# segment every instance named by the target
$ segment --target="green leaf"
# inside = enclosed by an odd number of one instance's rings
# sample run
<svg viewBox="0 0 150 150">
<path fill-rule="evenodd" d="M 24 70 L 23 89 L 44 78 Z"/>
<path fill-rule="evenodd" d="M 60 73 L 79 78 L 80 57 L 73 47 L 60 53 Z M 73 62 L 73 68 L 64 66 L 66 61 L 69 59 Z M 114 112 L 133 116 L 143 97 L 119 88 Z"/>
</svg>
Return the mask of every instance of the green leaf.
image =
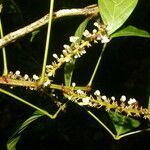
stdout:
<svg viewBox="0 0 150 150">
<path fill-rule="evenodd" d="M 98 3 L 100 14 L 105 25 L 107 25 L 108 32 L 109 36 L 111 34 L 124 24 L 124 23 L 128 18 L 133 11 L 136 6 L 138 2 L 138 0 L 98 0 Z"/>
<path fill-rule="evenodd" d="M 146 31 L 141 29 L 139 29 L 133 26 L 127 26 L 127 27 L 120 30 L 112 34 L 110 37 L 113 38 L 127 36 L 132 36 L 145 37 L 150 38 L 150 34 Z"/>
<path fill-rule="evenodd" d="M 64 74 L 65 84 L 66 86 L 70 86 L 71 82 L 74 69 L 75 65 L 75 59 L 73 59 L 73 60 L 65 64 L 64 70 Z M 80 24 L 75 33 L 75 36 L 78 36 L 79 38 L 76 42 L 76 43 L 80 43 L 81 39 L 82 39 L 83 33 L 89 21 L 89 18 L 86 19 Z"/>
<path fill-rule="evenodd" d="M 109 112 L 109 115 L 116 130 L 118 136 L 119 135 L 120 135 L 130 131 L 138 127 L 139 127 L 140 123 L 138 120 L 122 115 L 114 112 Z"/>
<path fill-rule="evenodd" d="M 8 141 L 7 144 L 7 150 L 16 150 L 16 145 L 18 142 L 21 136 L 21 133 L 34 121 L 38 119 L 38 118 L 43 116 L 43 114 L 39 111 L 35 111 L 31 117 L 30 117 L 24 122 L 22 124 L 12 136 Z"/>
<path fill-rule="evenodd" d="M 41 30 L 35 30 L 37 31 L 33 31 L 32 34 L 31 39 L 30 37 L 30 42 L 34 42 L 33 41 L 36 36 L 40 31 Z"/>
</svg>

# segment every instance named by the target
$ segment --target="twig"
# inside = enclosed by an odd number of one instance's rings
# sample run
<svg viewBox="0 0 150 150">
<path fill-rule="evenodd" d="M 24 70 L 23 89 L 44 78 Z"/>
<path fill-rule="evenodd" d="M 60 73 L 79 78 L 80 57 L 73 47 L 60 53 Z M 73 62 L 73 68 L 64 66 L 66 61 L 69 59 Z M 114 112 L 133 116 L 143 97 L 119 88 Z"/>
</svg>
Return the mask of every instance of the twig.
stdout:
<svg viewBox="0 0 150 150">
<path fill-rule="evenodd" d="M 4 47 L 5 46 L 10 43 L 11 43 L 24 36 L 36 30 L 44 25 L 48 23 L 49 17 L 49 16 L 47 13 L 45 16 L 38 20 L 22 28 L 10 33 L 6 35 L 2 38 L 0 40 L 0 48 Z M 94 4 L 89 6 L 88 6 L 84 8 L 78 9 L 80 8 L 74 9 L 63 9 L 56 12 L 54 12 L 53 16 L 53 20 L 67 16 L 80 16 L 80 15 L 92 17 L 97 15 L 98 13 L 98 8 L 96 4 Z"/>
<path fill-rule="evenodd" d="M 32 81 L 28 81 L 16 79 L 12 79 L 4 76 L 0 76 L 0 85 L 9 85 L 11 87 L 24 87 L 33 89 L 37 89 L 42 88 L 42 87 L 38 85 L 38 82 Z M 49 87 L 50 88 L 59 90 L 64 92 L 69 91 L 73 88 L 72 87 L 61 85 L 51 83 Z M 90 87 L 86 86 L 78 86 L 74 87 L 74 90 L 76 90 L 80 89 L 86 91 L 90 91 L 91 89 Z"/>
</svg>

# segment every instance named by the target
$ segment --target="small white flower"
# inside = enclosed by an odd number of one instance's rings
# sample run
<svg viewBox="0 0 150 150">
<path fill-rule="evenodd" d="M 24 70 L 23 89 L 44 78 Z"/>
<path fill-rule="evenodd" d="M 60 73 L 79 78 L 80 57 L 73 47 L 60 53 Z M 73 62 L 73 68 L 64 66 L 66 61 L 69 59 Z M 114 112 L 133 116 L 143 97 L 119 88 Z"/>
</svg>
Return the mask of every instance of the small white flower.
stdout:
<svg viewBox="0 0 150 150">
<path fill-rule="evenodd" d="M 14 73 L 18 76 L 20 75 L 20 71 L 18 70 Z"/>
<path fill-rule="evenodd" d="M 96 28 L 95 30 L 94 28 L 92 32 L 95 34 L 97 32 Z"/>
<path fill-rule="evenodd" d="M 74 58 L 77 59 L 78 57 L 78 55 L 75 55 Z"/>
<path fill-rule="evenodd" d="M 102 38 L 101 42 L 103 43 L 107 43 L 110 42 L 110 39 L 105 35 L 100 38 Z"/>
<path fill-rule="evenodd" d="M 26 80 L 30 78 L 29 77 L 26 73 L 24 76 L 25 81 Z"/>
<path fill-rule="evenodd" d="M 113 97 L 112 95 L 111 100 L 113 100 L 114 102 L 115 98 L 114 95 Z"/>
<path fill-rule="evenodd" d="M 61 54 L 60 57 L 63 58 L 64 58 L 64 55 Z M 65 51 L 66 51 L 66 50 L 65 49 Z"/>
<path fill-rule="evenodd" d="M 86 30 L 83 32 L 83 36 L 87 37 L 91 37 L 93 35 L 87 30 Z"/>
<path fill-rule="evenodd" d="M 54 66 L 50 65 L 46 65 L 47 70 L 48 68 L 52 68 Z"/>
<path fill-rule="evenodd" d="M 107 97 L 105 95 L 101 97 L 103 100 L 107 100 Z"/>
<path fill-rule="evenodd" d="M 65 62 L 69 62 L 71 59 L 67 57 L 66 56 Z"/>
<path fill-rule="evenodd" d="M 136 99 L 132 98 L 130 98 L 128 102 L 129 105 L 131 105 L 137 102 Z"/>
<path fill-rule="evenodd" d="M 98 90 L 97 89 L 94 93 L 95 96 L 100 96 L 100 91 Z"/>
<path fill-rule="evenodd" d="M 52 72 L 49 72 L 48 74 L 48 78 L 49 77 L 53 76 Z"/>
<path fill-rule="evenodd" d="M 81 55 L 86 54 L 86 51 L 84 50 L 83 49 L 80 53 Z"/>
<path fill-rule="evenodd" d="M 54 52 L 53 57 L 57 59 L 58 59 L 57 53 L 56 55 Z"/>
<path fill-rule="evenodd" d="M 35 81 L 40 79 L 39 78 L 36 74 L 35 74 L 34 73 L 33 78 Z"/>
<path fill-rule="evenodd" d="M 98 22 L 94 22 L 94 26 L 98 27 L 99 29 L 99 25 Z"/>
<path fill-rule="evenodd" d="M 82 90 L 78 89 L 77 92 L 79 94 L 83 94 L 84 92 Z"/>
<path fill-rule="evenodd" d="M 66 55 L 68 54 L 66 50 L 61 51 L 63 52 L 64 56 L 68 56 Z M 62 58 L 64 58 L 63 56 Z"/>
<path fill-rule="evenodd" d="M 120 99 L 121 102 L 125 102 L 126 100 L 126 96 L 122 95 Z"/>
<path fill-rule="evenodd" d="M 96 39 L 97 40 L 102 40 L 102 39 L 101 35 L 98 35 Z"/>
<path fill-rule="evenodd" d="M 76 85 L 76 83 L 74 81 L 72 84 L 72 87 L 75 87 Z"/>
<path fill-rule="evenodd" d="M 75 43 L 79 38 L 80 37 L 72 36 L 69 38 L 70 42 Z"/>
<path fill-rule="evenodd" d="M 50 85 L 51 81 L 50 83 L 50 80 L 46 80 L 48 81 L 44 82 L 43 86 L 44 84 L 44 88 L 45 87 L 49 85 Z"/>
<path fill-rule="evenodd" d="M 88 105 L 88 104 L 90 101 L 90 97 L 86 97 L 82 99 L 82 101 L 84 105 Z"/>
<path fill-rule="evenodd" d="M 63 46 L 65 49 L 69 49 L 71 47 L 68 45 L 64 44 Z"/>
</svg>

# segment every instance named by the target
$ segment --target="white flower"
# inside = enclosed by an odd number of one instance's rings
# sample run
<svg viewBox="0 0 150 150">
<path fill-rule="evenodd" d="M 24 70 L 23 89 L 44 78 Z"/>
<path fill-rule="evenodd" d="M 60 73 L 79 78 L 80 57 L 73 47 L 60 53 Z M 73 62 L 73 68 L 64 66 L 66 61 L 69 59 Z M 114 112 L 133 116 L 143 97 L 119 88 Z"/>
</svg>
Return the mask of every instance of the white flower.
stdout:
<svg viewBox="0 0 150 150">
<path fill-rule="evenodd" d="M 64 55 L 61 54 L 60 57 L 63 58 L 64 58 Z M 65 51 L 67 50 L 62 50 Z"/>
<path fill-rule="evenodd" d="M 95 33 L 98 31 L 95 29 L 94 28 L 92 32 Z"/>
<path fill-rule="evenodd" d="M 111 98 L 114 102 L 115 98 L 113 95 Z"/>
<path fill-rule="evenodd" d="M 131 105 L 137 102 L 136 99 L 132 98 L 130 98 L 128 102 L 129 105 Z"/>
<path fill-rule="evenodd" d="M 20 75 L 20 71 L 18 70 L 14 73 L 18 76 Z"/>
<path fill-rule="evenodd" d="M 94 27 L 95 25 L 98 29 L 99 27 L 99 26 L 98 22 L 94 22 Z"/>
<path fill-rule="evenodd" d="M 82 101 L 84 105 L 88 105 L 88 104 L 90 101 L 90 97 L 86 97 L 82 99 Z"/>
<path fill-rule="evenodd" d="M 24 76 L 25 81 L 26 80 L 30 78 L 29 77 L 26 73 Z"/>
<path fill-rule="evenodd" d="M 33 78 L 35 81 L 40 79 L 39 78 L 36 74 L 35 74 L 34 73 Z"/>
<path fill-rule="evenodd" d="M 98 35 L 96 39 L 97 40 L 102 40 L 102 39 L 101 35 Z"/>
<path fill-rule="evenodd" d="M 105 95 L 101 97 L 104 101 L 108 99 L 107 98 Z"/>
<path fill-rule="evenodd" d="M 50 85 L 50 80 L 46 80 L 48 81 L 44 82 L 43 86 L 44 84 L 44 88 L 45 87 L 49 85 Z"/>
<path fill-rule="evenodd" d="M 48 75 L 48 77 L 51 77 L 53 75 L 52 72 L 49 72 Z"/>
<path fill-rule="evenodd" d="M 84 92 L 82 90 L 78 89 L 77 92 L 79 94 L 83 94 Z"/>
<path fill-rule="evenodd" d="M 71 59 L 67 57 L 65 58 L 65 62 L 69 62 Z"/>
<path fill-rule="evenodd" d="M 75 43 L 79 38 L 80 37 L 72 36 L 69 38 L 70 42 Z"/>
<path fill-rule="evenodd" d="M 102 38 L 101 42 L 103 43 L 107 43 L 111 40 L 105 35 L 100 37 Z"/>
<path fill-rule="evenodd" d="M 53 66 L 51 65 L 46 65 L 47 70 L 49 68 L 53 68 Z"/>
<path fill-rule="evenodd" d="M 83 32 L 83 36 L 87 37 L 91 37 L 93 35 L 87 30 L 86 30 Z"/>
<path fill-rule="evenodd" d="M 57 59 L 58 59 L 57 53 L 56 55 L 54 52 L 53 57 Z"/>
<path fill-rule="evenodd" d="M 64 44 L 63 46 L 65 49 L 69 49 L 71 47 L 68 45 Z"/>
<path fill-rule="evenodd" d="M 68 54 L 66 50 L 61 51 L 63 52 L 64 56 L 68 56 L 66 55 Z M 61 58 L 65 58 L 63 57 L 61 56 Z"/>
<path fill-rule="evenodd" d="M 95 96 L 100 96 L 100 91 L 98 90 L 97 89 L 94 93 Z"/>
<path fill-rule="evenodd" d="M 120 99 L 121 102 L 125 102 L 126 100 L 126 96 L 122 95 Z"/>
<path fill-rule="evenodd" d="M 72 87 L 75 87 L 76 85 L 76 83 L 74 81 L 72 84 Z"/>
</svg>

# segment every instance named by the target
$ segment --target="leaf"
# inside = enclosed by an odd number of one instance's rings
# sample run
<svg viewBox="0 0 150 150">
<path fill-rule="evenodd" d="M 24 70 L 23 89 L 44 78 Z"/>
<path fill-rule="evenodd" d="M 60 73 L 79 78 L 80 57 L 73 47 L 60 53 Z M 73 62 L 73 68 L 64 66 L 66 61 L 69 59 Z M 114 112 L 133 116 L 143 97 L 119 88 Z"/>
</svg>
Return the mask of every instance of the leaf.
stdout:
<svg viewBox="0 0 150 150">
<path fill-rule="evenodd" d="M 35 30 L 37 31 L 33 31 L 32 34 L 31 39 L 30 37 L 30 42 L 34 42 L 33 41 L 36 36 L 40 31 L 41 30 Z"/>
<path fill-rule="evenodd" d="M 98 0 L 98 3 L 100 14 L 105 25 L 107 25 L 108 33 L 109 35 L 116 31 L 119 27 L 121 27 L 128 18 L 133 11 L 136 6 L 138 2 L 138 0 Z"/>
<path fill-rule="evenodd" d="M 127 36 L 132 36 L 145 37 L 150 38 L 150 34 L 146 31 L 141 29 L 139 29 L 133 26 L 127 26 L 127 27 L 120 30 L 112 34 L 110 37 L 113 38 Z"/>
<path fill-rule="evenodd" d="M 112 123 L 113 123 L 117 133 L 117 135 L 120 135 L 130 131 L 138 127 L 139 127 L 140 123 L 138 120 L 122 115 L 114 112 L 109 112 L 109 115 L 112 121 Z"/>
<path fill-rule="evenodd" d="M 64 70 L 64 74 L 65 84 L 66 86 L 70 86 L 71 82 L 74 69 L 75 65 L 75 59 L 71 59 L 73 60 L 65 64 Z M 86 19 L 80 24 L 75 33 L 75 36 L 77 36 L 80 38 L 75 42 L 79 43 L 80 43 L 80 42 L 82 38 L 83 33 L 89 21 L 89 18 Z"/>
<path fill-rule="evenodd" d="M 22 124 L 12 136 L 7 143 L 7 150 L 16 150 L 16 145 L 20 139 L 21 135 L 22 132 L 34 121 L 38 119 L 38 118 L 43 116 L 43 114 L 41 112 L 37 111 L 35 111 L 31 117 L 30 117 L 24 122 Z"/>
</svg>

